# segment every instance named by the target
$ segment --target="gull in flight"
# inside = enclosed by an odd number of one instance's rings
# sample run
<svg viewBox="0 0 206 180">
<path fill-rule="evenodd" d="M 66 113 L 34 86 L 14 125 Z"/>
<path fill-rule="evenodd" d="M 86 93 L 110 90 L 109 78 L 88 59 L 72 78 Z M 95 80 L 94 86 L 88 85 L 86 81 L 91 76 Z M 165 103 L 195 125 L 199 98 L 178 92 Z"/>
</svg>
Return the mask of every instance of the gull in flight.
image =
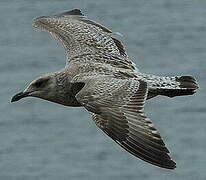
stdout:
<svg viewBox="0 0 206 180">
<path fill-rule="evenodd" d="M 66 66 L 59 71 L 43 75 L 32 81 L 25 90 L 17 94 L 12 98 L 11 102 L 17 101 L 28 96 L 36 97 L 67 106 L 84 107 L 91 113 L 93 119 L 97 126 L 124 149 L 135 156 L 143 160 L 152 164 L 163 168 L 172 169 L 176 168 L 176 164 L 171 158 L 163 140 L 151 121 L 144 113 L 144 107 L 145 101 L 159 95 L 171 97 L 194 94 L 198 88 L 198 82 L 191 76 L 185 76 L 163 77 L 141 73 L 134 63 L 130 59 L 121 41 L 113 37 L 112 31 L 106 27 L 91 20 L 84 16 L 80 10 L 74 8 L 74 10 L 51 16 L 43 16 L 35 19 L 33 25 L 47 31 L 56 38 L 61 41 L 66 52 Z"/>
</svg>

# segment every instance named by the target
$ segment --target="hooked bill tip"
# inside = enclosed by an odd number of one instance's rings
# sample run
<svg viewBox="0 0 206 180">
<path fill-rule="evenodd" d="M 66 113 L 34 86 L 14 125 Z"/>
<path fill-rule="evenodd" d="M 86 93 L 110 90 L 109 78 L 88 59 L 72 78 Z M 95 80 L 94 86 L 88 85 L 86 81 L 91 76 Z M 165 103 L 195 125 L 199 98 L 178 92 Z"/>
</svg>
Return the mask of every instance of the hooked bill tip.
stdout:
<svg viewBox="0 0 206 180">
<path fill-rule="evenodd" d="M 29 93 L 21 92 L 17 94 L 12 97 L 11 102 L 14 102 L 19 100 L 29 95 L 27 94 Z"/>
</svg>

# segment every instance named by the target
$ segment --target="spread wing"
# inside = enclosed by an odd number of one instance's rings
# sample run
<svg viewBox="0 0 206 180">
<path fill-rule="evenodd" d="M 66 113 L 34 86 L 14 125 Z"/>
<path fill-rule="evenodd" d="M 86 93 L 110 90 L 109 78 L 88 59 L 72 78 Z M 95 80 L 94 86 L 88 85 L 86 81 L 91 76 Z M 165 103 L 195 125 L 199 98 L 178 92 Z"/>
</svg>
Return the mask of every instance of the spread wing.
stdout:
<svg viewBox="0 0 206 180">
<path fill-rule="evenodd" d="M 81 61 L 85 56 L 84 60 L 93 61 L 97 61 L 103 63 L 110 63 L 110 57 L 116 61 L 116 65 L 118 68 L 118 62 L 121 64 L 125 64 L 132 69 L 135 69 L 135 65 L 132 62 L 128 57 L 126 53 L 125 49 L 122 43 L 118 40 L 112 37 L 112 31 L 109 29 L 95 22 L 88 19 L 82 14 L 80 10 L 76 9 L 71 11 L 66 12 L 52 16 L 45 16 L 37 18 L 34 20 L 33 24 L 35 27 L 39 27 L 49 32 L 62 42 L 66 52 L 67 64 L 71 61 Z M 92 55 L 92 58 L 89 57 Z"/>
<path fill-rule="evenodd" d="M 88 82 L 82 90 L 76 96 L 77 100 L 89 110 L 93 113 L 93 118 L 99 128 L 100 128 L 110 137 L 122 147 L 129 152 L 135 156 L 141 159 L 150 163 L 164 168 L 173 169 L 177 166 L 168 154 L 169 152 L 164 143 L 160 135 L 153 125 L 149 118 L 144 115 L 143 108 L 144 104 L 147 97 L 147 85 L 145 82 L 139 81 L 136 79 L 122 80 L 118 79 L 107 79 L 107 78 L 102 81 L 94 83 L 94 81 Z"/>
</svg>

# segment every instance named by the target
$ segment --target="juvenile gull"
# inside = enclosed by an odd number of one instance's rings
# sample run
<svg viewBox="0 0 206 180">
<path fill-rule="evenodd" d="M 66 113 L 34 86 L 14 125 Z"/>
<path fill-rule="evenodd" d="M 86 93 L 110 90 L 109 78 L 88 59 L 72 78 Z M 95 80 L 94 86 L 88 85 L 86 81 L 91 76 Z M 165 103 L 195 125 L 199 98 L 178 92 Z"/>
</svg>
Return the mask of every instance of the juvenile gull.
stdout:
<svg viewBox="0 0 206 180">
<path fill-rule="evenodd" d="M 156 96 L 161 95 L 170 97 L 194 94 L 198 88 L 198 84 L 194 77 L 188 76 L 162 77 L 151 75 L 141 73 L 128 56 L 122 43 L 111 35 L 113 35 L 111 30 L 85 17 L 78 8 L 70 11 L 55 15 L 36 18 L 33 23 L 35 27 L 39 27 L 47 31 L 61 41 L 66 51 L 66 64 L 65 68 L 57 72 L 43 75 L 32 81 L 24 91 L 17 94 L 12 98 L 12 102 L 17 101 L 21 98 L 31 96 L 40 98 L 67 106 L 84 107 L 91 113 L 96 125 L 123 148 L 135 156 L 154 165 L 164 168 L 173 169 L 176 167 L 176 163 L 170 158 L 169 153 L 159 133 L 150 120 L 144 113 L 144 105 L 146 100 Z"/>
</svg>

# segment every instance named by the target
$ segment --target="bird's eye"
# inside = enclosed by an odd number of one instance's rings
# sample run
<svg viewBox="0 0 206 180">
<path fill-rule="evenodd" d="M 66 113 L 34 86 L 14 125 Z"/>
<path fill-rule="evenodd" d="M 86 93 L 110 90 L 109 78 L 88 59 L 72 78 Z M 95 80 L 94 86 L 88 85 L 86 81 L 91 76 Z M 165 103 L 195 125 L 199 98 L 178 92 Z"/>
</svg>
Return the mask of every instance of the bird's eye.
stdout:
<svg viewBox="0 0 206 180">
<path fill-rule="evenodd" d="M 35 82 L 35 84 L 34 84 L 36 88 L 37 88 L 41 87 L 44 83 L 44 81 L 42 80 L 40 81 Z"/>
<path fill-rule="evenodd" d="M 46 85 L 49 80 L 49 78 L 43 78 L 39 79 L 32 85 L 37 88 L 41 88 Z"/>
</svg>

